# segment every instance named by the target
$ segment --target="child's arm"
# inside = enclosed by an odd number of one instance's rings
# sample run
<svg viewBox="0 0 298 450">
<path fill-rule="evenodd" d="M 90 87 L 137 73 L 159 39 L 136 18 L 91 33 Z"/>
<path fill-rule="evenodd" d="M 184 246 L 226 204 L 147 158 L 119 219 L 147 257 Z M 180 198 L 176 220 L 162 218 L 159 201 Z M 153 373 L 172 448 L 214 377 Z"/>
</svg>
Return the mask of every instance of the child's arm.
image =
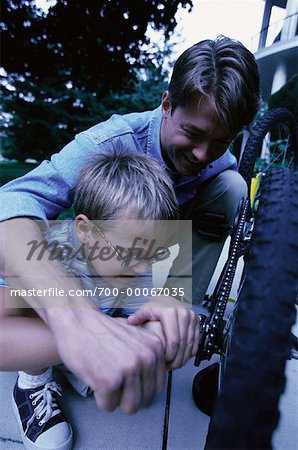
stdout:
<svg viewBox="0 0 298 450">
<path fill-rule="evenodd" d="M 195 356 L 198 350 L 199 340 L 199 318 L 191 309 L 172 297 L 160 296 L 156 296 L 148 303 L 143 306 L 135 313 L 127 319 L 130 325 L 140 325 L 150 321 L 160 321 L 165 338 L 166 361 L 168 369 L 174 369 L 183 366 L 191 357 Z"/>
<path fill-rule="evenodd" d="M 6 310 L 4 300 L 4 287 L 0 291 L 0 370 L 29 370 L 46 367 L 62 360 L 69 369 L 94 391 L 95 398 L 99 407 L 105 410 L 113 410 L 118 407 L 127 413 L 133 413 L 150 402 L 156 393 L 160 392 L 164 384 L 166 370 L 164 356 L 164 347 L 161 333 L 157 333 L 147 326 L 131 327 L 126 321 L 122 323 L 93 309 L 86 308 L 79 311 L 83 316 L 83 325 L 74 329 L 78 337 L 77 341 L 71 340 L 71 323 L 65 322 L 66 332 L 64 339 L 69 339 L 68 347 L 76 356 L 75 360 L 81 369 L 79 375 L 61 354 L 59 350 L 60 340 L 54 335 L 52 330 L 39 318 L 23 317 L 30 309 L 19 311 L 15 309 Z M 83 332 L 87 333 L 90 345 L 96 345 L 93 365 L 90 364 L 85 346 L 79 345 L 79 338 L 82 338 Z M 64 309 L 60 307 L 60 312 L 63 317 Z M 98 386 L 93 382 L 96 377 L 98 381 Z M 159 358 L 155 357 L 157 346 Z"/>
</svg>

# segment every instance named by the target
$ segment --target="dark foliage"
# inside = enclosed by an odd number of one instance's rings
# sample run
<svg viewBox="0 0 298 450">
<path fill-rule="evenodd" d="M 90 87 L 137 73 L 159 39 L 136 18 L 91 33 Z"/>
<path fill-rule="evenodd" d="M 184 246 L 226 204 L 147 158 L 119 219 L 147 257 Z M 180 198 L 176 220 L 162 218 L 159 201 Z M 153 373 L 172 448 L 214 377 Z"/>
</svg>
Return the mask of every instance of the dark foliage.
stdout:
<svg viewBox="0 0 298 450">
<path fill-rule="evenodd" d="M 294 75 L 281 89 L 270 97 L 268 103 L 268 108 L 271 109 L 278 107 L 282 107 L 287 109 L 294 114 L 294 115 L 298 120 L 298 104 L 297 100 L 298 96 L 298 75 Z"/>
<path fill-rule="evenodd" d="M 59 0 L 46 14 L 37 8 L 32 0 L 2 0 L 2 42 L 4 50 L 2 64 L 8 76 L 3 77 L 1 86 L 4 112 L 11 114 L 10 121 L 5 123 L 5 133 L 6 137 L 4 155 L 22 160 L 30 156 L 40 160 L 59 150 L 64 145 L 78 132 L 116 112 L 122 113 L 156 107 L 159 103 L 161 93 L 165 86 L 164 80 L 165 76 L 161 67 L 165 52 L 157 51 L 153 54 L 147 51 L 149 41 L 145 34 L 148 24 L 164 33 L 166 40 L 170 35 L 176 24 L 174 16 L 179 5 L 191 7 L 192 0 Z M 11 85 L 15 90 L 6 89 Z"/>
</svg>

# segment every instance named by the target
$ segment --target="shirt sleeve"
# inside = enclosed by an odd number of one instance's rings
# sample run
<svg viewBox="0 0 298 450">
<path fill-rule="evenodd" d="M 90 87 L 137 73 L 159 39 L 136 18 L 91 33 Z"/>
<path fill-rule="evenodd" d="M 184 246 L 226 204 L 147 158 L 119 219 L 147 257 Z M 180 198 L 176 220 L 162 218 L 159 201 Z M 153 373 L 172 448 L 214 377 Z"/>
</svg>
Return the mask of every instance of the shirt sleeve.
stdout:
<svg viewBox="0 0 298 450">
<path fill-rule="evenodd" d="M 0 221 L 18 217 L 32 217 L 44 220 L 56 218 L 58 214 L 71 206 L 73 200 L 75 187 L 82 167 L 97 154 L 107 150 L 109 146 L 114 147 L 115 140 L 120 140 L 123 147 L 130 148 L 133 152 L 138 146 L 132 128 L 121 116 L 113 115 L 109 120 L 100 123 L 77 135 L 74 140 L 64 147 L 60 152 L 53 155 L 49 161 L 44 161 L 36 168 L 22 177 L 8 183 L 0 189 Z"/>
<path fill-rule="evenodd" d="M 44 220 L 54 218 L 62 211 L 71 206 L 73 199 L 73 191 L 81 168 L 88 159 L 97 152 L 99 147 L 90 136 L 81 133 L 59 153 L 53 155 L 50 160 L 43 161 L 39 166 L 25 175 L 6 184 L 0 190 L 0 221 L 18 217 L 33 217 Z"/>
</svg>

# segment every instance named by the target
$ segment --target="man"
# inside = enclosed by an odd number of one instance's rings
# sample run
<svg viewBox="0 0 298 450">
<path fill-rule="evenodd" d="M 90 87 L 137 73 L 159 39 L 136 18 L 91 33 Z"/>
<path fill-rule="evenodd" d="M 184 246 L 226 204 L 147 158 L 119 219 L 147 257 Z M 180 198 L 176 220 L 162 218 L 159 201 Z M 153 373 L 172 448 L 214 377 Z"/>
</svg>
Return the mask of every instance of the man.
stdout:
<svg viewBox="0 0 298 450">
<path fill-rule="evenodd" d="M 107 121 L 99 124 L 80 134 L 60 152 L 21 179 L 12 182 L 2 188 L 1 238 L 9 244 L 9 250 L 2 254 L 2 268 L 6 267 L 6 272 L 19 275 L 10 284 L 24 289 L 49 287 L 48 279 L 55 280 L 55 287 L 66 289 L 61 283 L 61 269 L 58 264 L 32 260 L 25 265 L 21 262 L 26 259 L 26 243 L 36 239 L 41 241 L 41 233 L 33 218 L 43 219 L 52 218 L 71 205 L 79 171 L 89 157 L 111 147 L 120 141 L 123 147 L 149 154 L 171 175 L 183 219 L 194 219 L 195 232 L 193 238 L 193 290 L 186 295 L 196 301 L 202 300 L 224 241 L 226 233 L 235 215 L 239 201 L 246 193 L 245 183 L 236 170 L 236 160 L 226 149 L 239 131 L 251 122 L 258 108 L 259 96 L 259 76 L 256 62 L 252 54 L 240 43 L 225 37 L 220 37 L 214 41 L 208 40 L 202 41 L 185 51 L 176 62 L 168 90 L 163 93 L 161 106 L 154 111 L 130 114 L 123 116 L 114 115 Z M 113 328 L 105 316 L 96 313 L 90 308 L 73 308 L 73 299 L 64 298 L 64 315 L 60 314 L 59 307 L 44 308 L 43 298 L 34 307 L 55 336 L 60 357 L 72 372 L 89 386 L 93 386 L 98 407 L 111 411 L 118 406 L 128 413 L 133 409 L 134 398 L 140 398 L 139 407 L 148 403 L 161 388 L 164 379 L 165 363 L 161 344 L 155 336 L 147 334 L 142 335 L 131 325 L 123 325 Z M 74 281 L 69 281 L 68 289 L 79 287 Z M 103 365 L 99 357 L 103 352 L 107 356 Z M 32 306 L 32 299 L 26 298 L 27 302 Z"/>
</svg>

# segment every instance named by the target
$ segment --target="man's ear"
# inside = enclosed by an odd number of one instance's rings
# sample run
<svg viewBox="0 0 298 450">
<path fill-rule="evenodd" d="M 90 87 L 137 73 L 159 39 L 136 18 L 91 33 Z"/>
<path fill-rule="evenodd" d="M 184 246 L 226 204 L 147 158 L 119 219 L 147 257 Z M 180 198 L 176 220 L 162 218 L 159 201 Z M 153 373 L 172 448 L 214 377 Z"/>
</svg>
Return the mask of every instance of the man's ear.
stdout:
<svg viewBox="0 0 298 450">
<path fill-rule="evenodd" d="M 87 216 L 83 214 L 78 214 L 75 219 L 77 236 L 79 241 L 84 244 L 89 243 L 90 240 L 92 235 L 92 224 L 88 217 Z"/>
<path fill-rule="evenodd" d="M 166 118 L 171 114 L 172 105 L 170 99 L 169 92 L 167 89 L 162 95 L 162 102 L 161 102 L 163 118 L 167 119 Z"/>
</svg>

